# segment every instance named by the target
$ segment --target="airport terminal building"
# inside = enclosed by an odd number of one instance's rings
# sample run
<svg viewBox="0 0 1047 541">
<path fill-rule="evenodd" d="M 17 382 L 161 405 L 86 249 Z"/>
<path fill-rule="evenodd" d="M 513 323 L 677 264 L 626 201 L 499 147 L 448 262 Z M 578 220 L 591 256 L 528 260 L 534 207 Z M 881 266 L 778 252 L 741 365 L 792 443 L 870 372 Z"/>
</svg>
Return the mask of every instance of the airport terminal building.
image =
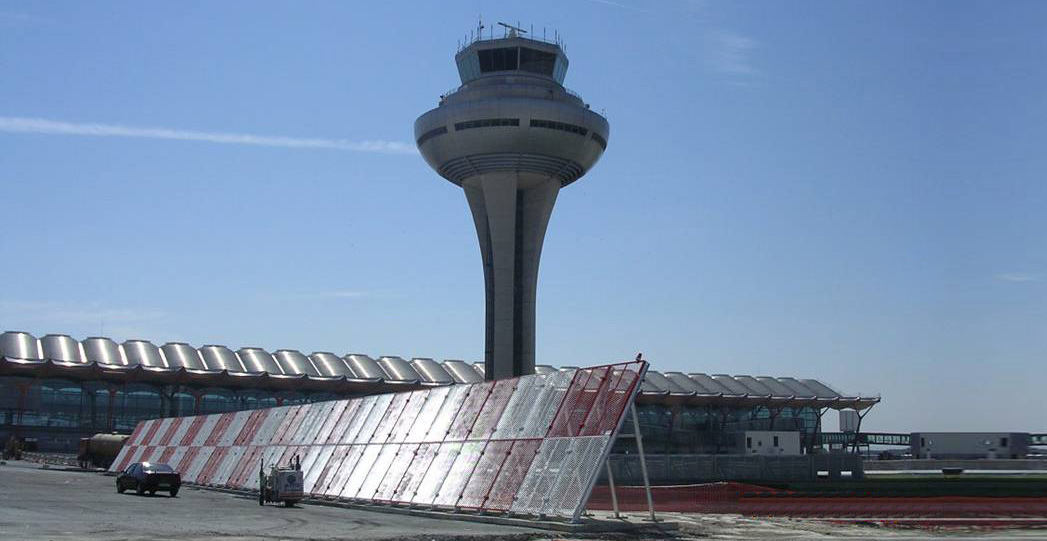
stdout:
<svg viewBox="0 0 1047 541">
<path fill-rule="evenodd" d="M 485 364 L 451 360 L 439 362 L 426 358 L 405 359 L 394 356 L 371 357 L 363 354 L 304 353 L 283 349 L 272 353 L 250 346 L 235 350 L 218 344 L 194 347 L 184 343 L 168 343 L 158 347 L 147 340 L 129 340 L 120 344 L 108 338 L 92 337 L 78 341 L 68 336 L 52 334 L 37 338 L 25 332 L 0 333 L 0 439 L 13 435 L 35 439 L 41 451 L 74 452 L 79 438 L 102 432 L 130 433 L 139 421 L 163 417 L 215 413 L 303 403 L 482 381 Z M 821 418 L 829 409 L 866 411 L 880 401 L 878 396 L 845 395 L 815 379 L 649 371 L 637 398 L 638 416 L 646 452 L 652 455 L 687 455 L 750 454 L 745 434 L 754 431 L 797 434 L 801 453 L 809 453 L 820 444 Z M 632 438 L 620 438 L 614 453 L 631 453 L 635 444 Z M 536 373 L 549 373 L 560 369 L 538 364 Z"/>
</svg>

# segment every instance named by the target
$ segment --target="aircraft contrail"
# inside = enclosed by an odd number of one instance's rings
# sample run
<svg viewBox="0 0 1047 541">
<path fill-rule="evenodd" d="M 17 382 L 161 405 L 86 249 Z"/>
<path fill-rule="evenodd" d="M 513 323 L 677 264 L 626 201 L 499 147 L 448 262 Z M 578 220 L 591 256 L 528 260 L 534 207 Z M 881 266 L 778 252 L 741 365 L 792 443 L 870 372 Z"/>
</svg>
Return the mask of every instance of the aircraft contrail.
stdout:
<svg viewBox="0 0 1047 541">
<path fill-rule="evenodd" d="M 0 116 L 0 132 L 90 136 L 163 139 L 217 143 L 292 148 L 321 148 L 361 152 L 395 154 L 413 154 L 418 152 L 413 144 L 394 141 L 373 140 L 355 141 L 340 139 L 304 138 L 216 132 L 205 132 L 175 129 L 147 127 L 139 127 L 94 123 L 75 123 L 36 118 Z"/>
</svg>

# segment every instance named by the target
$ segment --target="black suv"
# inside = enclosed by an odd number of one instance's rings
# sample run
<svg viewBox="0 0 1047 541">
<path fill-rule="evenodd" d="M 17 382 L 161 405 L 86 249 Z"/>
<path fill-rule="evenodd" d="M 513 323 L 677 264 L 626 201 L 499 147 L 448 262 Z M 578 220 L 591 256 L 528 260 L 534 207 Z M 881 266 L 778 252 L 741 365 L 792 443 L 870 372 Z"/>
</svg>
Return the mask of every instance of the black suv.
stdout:
<svg viewBox="0 0 1047 541">
<path fill-rule="evenodd" d="M 176 497 L 181 483 L 180 474 L 174 471 L 169 465 L 165 464 L 146 462 L 132 463 L 116 477 L 117 492 L 122 493 L 126 490 L 133 488 L 140 495 L 147 491 L 151 496 L 159 490 L 169 491 L 171 497 Z"/>
</svg>

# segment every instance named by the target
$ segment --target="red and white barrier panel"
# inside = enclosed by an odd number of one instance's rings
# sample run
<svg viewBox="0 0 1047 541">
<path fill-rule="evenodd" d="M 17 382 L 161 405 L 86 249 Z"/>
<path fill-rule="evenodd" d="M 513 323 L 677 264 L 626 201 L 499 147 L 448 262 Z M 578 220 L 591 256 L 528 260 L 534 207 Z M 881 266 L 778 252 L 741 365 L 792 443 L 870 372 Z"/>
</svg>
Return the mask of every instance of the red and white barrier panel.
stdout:
<svg viewBox="0 0 1047 541">
<path fill-rule="evenodd" d="M 190 417 L 141 421 L 109 470 L 118 472 L 134 461 L 166 462 L 182 474 L 183 482 L 234 488 L 256 488 L 259 463 L 287 465 L 295 454 L 300 457 L 305 475 L 305 491 L 315 497 L 449 509 L 579 518 L 647 367 L 645 362 L 639 361 L 487 382 L 300 405 Z"/>
</svg>

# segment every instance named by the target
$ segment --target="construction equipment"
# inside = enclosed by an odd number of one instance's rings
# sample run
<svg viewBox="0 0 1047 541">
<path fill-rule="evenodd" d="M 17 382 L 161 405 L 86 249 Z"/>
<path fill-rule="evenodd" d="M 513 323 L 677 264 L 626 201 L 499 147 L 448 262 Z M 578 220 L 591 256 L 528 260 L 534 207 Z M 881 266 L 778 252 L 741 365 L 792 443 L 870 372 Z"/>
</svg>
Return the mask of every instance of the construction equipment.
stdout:
<svg viewBox="0 0 1047 541">
<path fill-rule="evenodd" d="M 270 467 L 270 472 L 265 474 L 264 461 L 260 463 L 259 478 L 260 484 L 259 505 L 263 505 L 268 502 L 272 503 L 283 502 L 286 507 L 291 507 L 304 497 L 304 475 L 301 469 L 300 457 L 296 454 L 291 460 L 289 467 L 281 468 L 274 464 Z"/>
<path fill-rule="evenodd" d="M 118 455 L 125 443 L 130 437 L 129 435 L 99 433 L 87 438 L 81 438 L 79 442 L 77 459 L 81 468 L 95 467 L 108 468 Z"/>
</svg>

